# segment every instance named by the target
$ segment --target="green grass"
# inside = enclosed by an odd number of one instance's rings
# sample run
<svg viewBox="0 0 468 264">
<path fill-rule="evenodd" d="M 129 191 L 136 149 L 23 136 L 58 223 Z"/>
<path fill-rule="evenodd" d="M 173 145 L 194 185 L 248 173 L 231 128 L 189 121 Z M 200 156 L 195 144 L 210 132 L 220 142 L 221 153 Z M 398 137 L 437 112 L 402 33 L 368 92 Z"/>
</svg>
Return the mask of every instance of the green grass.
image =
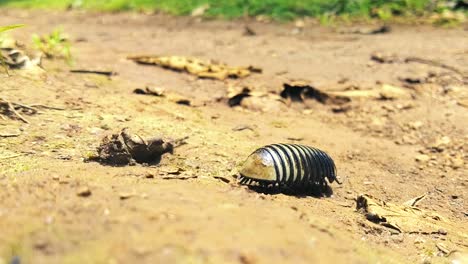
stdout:
<svg viewBox="0 0 468 264">
<path fill-rule="evenodd" d="M 23 24 L 19 24 L 17 25 L 12 25 L 4 26 L 0 26 L 0 34 L 6 31 L 21 27 L 25 26 Z"/>
<path fill-rule="evenodd" d="M 71 44 L 60 28 L 57 28 L 51 33 L 43 36 L 33 35 L 33 42 L 36 48 L 42 52 L 47 58 L 62 58 L 66 60 L 70 64 L 72 63 Z"/>
<path fill-rule="evenodd" d="M 239 17 L 264 15 L 277 20 L 289 20 L 298 17 L 316 17 L 341 15 L 361 17 L 374 17 L 384 19 L 396 16 L 414 15 L 418 16 L 448 8 L 442 6 L 447 3 L 460 3 L 464 0 L 0 0 L 0 6 L 47 8 L 57 8 L 64 9 L 69 7 L 108 11 L 138 10 L 161 11 L 177 15 L 186 15 L 191 13 L 195 8 L 209 4 L 205 15 L 211 17 L 235 18 Z"/>
</svg>

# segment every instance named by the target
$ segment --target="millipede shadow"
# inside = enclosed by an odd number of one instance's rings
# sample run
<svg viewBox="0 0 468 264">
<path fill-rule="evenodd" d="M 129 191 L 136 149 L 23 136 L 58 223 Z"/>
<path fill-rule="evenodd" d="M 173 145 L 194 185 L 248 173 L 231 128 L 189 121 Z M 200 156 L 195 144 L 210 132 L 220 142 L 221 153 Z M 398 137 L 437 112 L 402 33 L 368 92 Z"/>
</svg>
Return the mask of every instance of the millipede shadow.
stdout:
<svg viewBox="0 0 468 264">
<path fill-rule="evenodd" d="M 292 189 L 287 187 L 277 187 L 279 186 L 270 187 L 255 185 L 247 185 L 248 188 L 253 191 L 269 195 L 285 194 L 286 195 L 295 196 L 299 198 L 312 197 L 318 198 L 325 197 L 331 197 L 333 194 L 333 190 L 329 185 L 317 186 L 310 186 L 307 188 Z"/>
</svg>

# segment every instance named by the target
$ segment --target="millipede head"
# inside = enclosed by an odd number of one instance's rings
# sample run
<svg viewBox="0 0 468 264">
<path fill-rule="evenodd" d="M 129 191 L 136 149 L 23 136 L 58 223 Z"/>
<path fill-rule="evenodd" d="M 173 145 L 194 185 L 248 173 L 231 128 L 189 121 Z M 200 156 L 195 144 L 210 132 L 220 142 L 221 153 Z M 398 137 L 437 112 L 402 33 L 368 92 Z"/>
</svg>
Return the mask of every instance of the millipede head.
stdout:
<svg viewBox="0 0 468 264">
<path fill-rule="evenodd" d="M 247 158 L 242 167 L 240 171 L 241 178 L 245 179 L 246 178 L 252 181 L 260 182 L 265 183 L 273 183 L 277 181 L 276 173 L 275 171 L 274 162 L 270 154 L 263 149 L 259 149 L 253 153 Z"/>
</svg>

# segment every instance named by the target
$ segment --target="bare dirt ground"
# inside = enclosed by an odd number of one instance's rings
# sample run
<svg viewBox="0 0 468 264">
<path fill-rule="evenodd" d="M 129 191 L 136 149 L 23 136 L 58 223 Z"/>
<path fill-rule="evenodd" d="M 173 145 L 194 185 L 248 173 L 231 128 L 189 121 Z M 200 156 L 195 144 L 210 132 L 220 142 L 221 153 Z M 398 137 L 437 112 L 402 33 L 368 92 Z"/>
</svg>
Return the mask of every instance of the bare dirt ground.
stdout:
<svg viewBox="0 0 468 264">
<path fill-rule="evenodd" d="M 31 76 L 18 70 L 0 74 L 0 97 L 16 103 L 36 105 L 37 113 L 19 112 L 30 124 L 5 110 L 0 117 L 0 250 L 0 264 L 20 259 L 22 263 L 447 263 L 453 260 L 466 261 L 468 248 L 467 207 L 467 112 L 468 32 L 463 29 L 443 29 L 424 26 L 393 26 L 390 33 L 372 35 L 345 33 L 307 24 L 301 29 L 289 24 L 236 21 L 200 21 L 195 18 L 179 18 L 157 15 L 0 10 L 0 25 L 23 23 L 29 25 L 10 34 L 30 47 L 32 33 L 49 33 L 60 24 L 70 37 L 75 64 L 71 67 L 58 60 L 44 60 L 45 76 Z M 333 195 L 321 197 L 255 191 L 236 183 L 237 170 L 247 156 L 258 147 L 277 142 L 299 143 L 320 148 L 333 156 L 343 184 L 331 183 Z M 97 147 L 105 135 L 116 133 L 126 127 L 143 136 L 161 136 L 174 139 L 188 137 L 186 144 L 176 148 L 173 155 L 165 154 L 157 167 L 140 165 L 115 167 L 84 161 Z M 303 102 L 252 100 L 231 108 L 227 103 L 228 87 L 247 87 L 280 93 L 284 84 L 298 79 L 322 91 L 374 91 L 387 83 L 399 91 L 382 92 L 376 97 L 364 95 L 343 104 L 306 98 Z M 231 65 L 255 65 L 264 71 L 244 79 L 208 80 L 154 66 L 142 66 L 126 59 L 131 54 L 181 55 L 221 61 Z M 436 214 L 441 227 L 424 231 L 425 219 L 419 227 L 387 226 L 367 220 L 364 214 L 356 210 L 356 198 L 360 193 L 388 203 L 399 204 L 425 194 L 415 209 Z M 168 97 L 133 94 L 134 88 L 159 87 L 189 98 L 191 106 L 177 104 Z M 111 70 L 119 73 L 114 77 L 69 73 L 70 68 Z M 370 58 L 375 53 L 392 54 L 404 59 L 389 63 L 380 63 Z M 425 62 L 403 61 L 409 57 L 428 59 L 454 67 L 457 71 Z M 256 32 L 254 36 L 244 35 L 246 25 Z"/>
</svg>

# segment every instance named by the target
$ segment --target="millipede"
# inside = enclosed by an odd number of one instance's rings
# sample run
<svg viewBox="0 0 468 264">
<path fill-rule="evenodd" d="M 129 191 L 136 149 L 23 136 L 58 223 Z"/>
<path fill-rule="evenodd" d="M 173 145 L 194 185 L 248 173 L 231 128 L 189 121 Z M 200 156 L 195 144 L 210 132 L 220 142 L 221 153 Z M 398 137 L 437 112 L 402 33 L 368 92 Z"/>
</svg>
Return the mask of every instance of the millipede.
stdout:
<svg viewBox="0 0 468 264">
<path fill-rule="evenodd" d="M 323 151 L 309 146 L 294 144 L 271 144 L 259 148 L 250 154 L 239 171 L 240 175 L 239 180 L 241 184 L 251 185 L 256 184 L 265 187 L 275 186 L 293 189 L 302 189 L 314 186 L 327 186 L 327 180 L 330 183 L 336 181 L 340 183 L 337 179 L 335 163 L 331 157 Z"/>
</svg>

